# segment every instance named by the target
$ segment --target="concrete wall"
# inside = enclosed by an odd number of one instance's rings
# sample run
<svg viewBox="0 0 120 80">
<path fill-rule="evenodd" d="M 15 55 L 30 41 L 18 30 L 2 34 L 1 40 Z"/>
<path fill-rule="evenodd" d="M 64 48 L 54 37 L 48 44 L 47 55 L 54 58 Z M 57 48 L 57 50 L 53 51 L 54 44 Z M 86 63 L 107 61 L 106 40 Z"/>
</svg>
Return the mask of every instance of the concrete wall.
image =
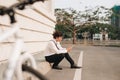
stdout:
<svg viewBox="0 0 120 80">
<path fill-rule="evenodd" d="M 34 9 L 26 9 L 22 11 L 18 10 L 16 10 L 16 19 L 18 23 L 17 23 L 21 28 L 21 32 L 20 32 L 23 37 L 23 38 L 25 42 L 25 50 L 31 53 L 31 54 L 35 54 L 39 52 L 44 50 L 48 41 L 51 39 L 52 39 L 52 33 L 53 33 L 56 21 L 54 14 L 53 4 L 53 0 L 49 0 L 43 3 L 41 2 L 38 2 L 34 4 L 33 5 Z M 12 49 L 13 49 L 14 36 L 12 36 L 6 40 L 2 43 L 0 43 L 0 63 L 3 63 L 7 61 L 11 54 Z M 11 28 L 10 26 L 9 19 L 7 15 L 0 17 L 0 35 L 4 32 L 10 29 Z M 3 5 L 8 7 L 13 4 L 17 2 L 17 0 L 0 0 L 0 5 Z"/>
</svg>

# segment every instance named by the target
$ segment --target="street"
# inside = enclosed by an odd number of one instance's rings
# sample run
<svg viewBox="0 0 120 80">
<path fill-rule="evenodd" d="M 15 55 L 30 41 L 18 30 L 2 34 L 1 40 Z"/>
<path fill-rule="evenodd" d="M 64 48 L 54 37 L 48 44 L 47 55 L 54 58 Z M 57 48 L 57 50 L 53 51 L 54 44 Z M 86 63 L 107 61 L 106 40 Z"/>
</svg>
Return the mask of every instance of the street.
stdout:
<svg viewBox="0 0 120 80">
<path fill-rule="evenodd" d="M 84 51 L 83 62 L 82 77 L 82 79 L 80 80 L 120 80 L 120 47 L 102 47 L 98 46 L 100 47 L 94 46 L 84 46 L 80 48 Z"/>
</svg>

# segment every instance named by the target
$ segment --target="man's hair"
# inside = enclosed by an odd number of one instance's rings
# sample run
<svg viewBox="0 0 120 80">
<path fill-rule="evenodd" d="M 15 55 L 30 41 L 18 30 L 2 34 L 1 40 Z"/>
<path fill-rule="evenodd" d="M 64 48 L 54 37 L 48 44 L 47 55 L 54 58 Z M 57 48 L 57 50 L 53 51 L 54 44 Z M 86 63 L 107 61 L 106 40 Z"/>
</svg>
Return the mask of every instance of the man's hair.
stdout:
<svg viewBox="0 0 120 80">
<path fill-rule="evenodd" d="M 55 31 L 53 34 L 53 38 L 56 39 L 58 37 L 62 37 L 64 35 L 59 31 Z"/>
</svg>

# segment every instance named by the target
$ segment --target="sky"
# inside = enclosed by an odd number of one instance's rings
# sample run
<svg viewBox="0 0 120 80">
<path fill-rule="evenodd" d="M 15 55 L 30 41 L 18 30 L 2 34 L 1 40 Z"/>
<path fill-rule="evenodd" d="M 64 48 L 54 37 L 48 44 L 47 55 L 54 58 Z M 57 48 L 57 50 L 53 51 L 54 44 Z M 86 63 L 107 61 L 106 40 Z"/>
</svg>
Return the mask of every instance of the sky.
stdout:
<svg viewBox="0 0 120 80">
<path fill-rule="evenodd" d="M 120 0 L 55 0 L 55 8 L 73 8 L 77 10 L 84 10 L 85 9 L 85 5 L 86 6 L 93 8 L 96 6 L 103 6 L 109 8 L 113 7 L 115 5 L 120 5 Z"/>
</svg>

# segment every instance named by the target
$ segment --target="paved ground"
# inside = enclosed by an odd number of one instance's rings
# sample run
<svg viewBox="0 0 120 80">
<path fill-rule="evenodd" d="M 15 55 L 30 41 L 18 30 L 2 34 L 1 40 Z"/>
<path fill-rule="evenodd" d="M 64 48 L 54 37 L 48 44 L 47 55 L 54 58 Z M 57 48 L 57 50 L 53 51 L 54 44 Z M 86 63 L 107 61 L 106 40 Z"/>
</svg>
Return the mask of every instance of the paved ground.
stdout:
<svg viewBox="0 0 120 80">
<path fill-rule="evenodd" d="M 82 76 L 82 80 L 120 80 L 120 46 L 119 48 L 115 47 L 95 47 L 97 46 L 93 47 L 90 46 L 86 47 L 82 47 L 80 48 L 84 50 L 84 56 L 83 65 Z"/>
<path fill-rule="evenodd" d="M 81 80 L 120 80 L 120 47 L 108 47 L 92 46 L 87 46 L 77 45 L 73 48 L 73 52 L 72 50 L 71 55 L 74 59 L 76 62 L 78 59 L 78 55 L 81 50 L 85 51 L 84 52 L 83 59 L 83 66 L 82 71 Z M 74 75 L 75 71 L 76 70 L 71 70 L 68 65 L 69 65 L 65 60 L 60 64 L 63 68 L 63 70 L 62 71 L 52 70 L 48 73 L 48 78 L 49 76 L 50 80 L 73 80 Z"/>
<path fill-rule="evenodd" d="M 120 47 L 110 47 L 94 46 L 86 46 L 78 44 L 76 45 L 75 45 L 73 49 L 70 53 L 70 54 L 75 61 L 77 63 L 79 56 L 81 50 L 84 51 L 83 58 L 83 66 L 82 71 L 81 80 L 120 80 Z M 51 70 L 49 73 L 48 71 L 47 78 L 48 76 L 50 80 L 73 80 L 75 71 L 75 69 L 70 69 L 69 64 L 65 59 L 60 63 L 61 68 L 62 66 L 63 68 L 63 70 L 61 71 L 55 70 Z M 3 65 L 0 65 L 0 71 L 1 71 L 5 70 L 4 69 Z M 2 80 L 3 75 L 2 72 L 0 72 L 0 80 Z M 63 45 L 65 46 L 69 46 L 71 44 L 65 44 L 67 45 Z M 80 74 L 77 75 L 80 76 Z"/>
</svg>

